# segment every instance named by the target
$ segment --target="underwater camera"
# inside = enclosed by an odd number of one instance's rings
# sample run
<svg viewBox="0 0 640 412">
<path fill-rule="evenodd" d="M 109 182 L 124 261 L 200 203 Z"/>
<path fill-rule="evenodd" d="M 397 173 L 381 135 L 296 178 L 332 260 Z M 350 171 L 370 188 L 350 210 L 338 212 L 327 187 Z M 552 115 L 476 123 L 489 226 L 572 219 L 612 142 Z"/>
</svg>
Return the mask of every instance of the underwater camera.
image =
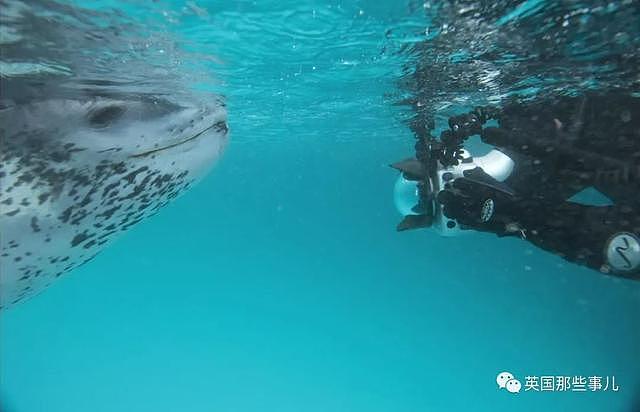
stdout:
<svg viewBox="0 0 640 412">
<path fill-rule="evenodd" d="M 413 159 L 409 159 L 393 164 L 392 167 L 401 171 L 394 187 L 394 201 L 396 208 L 404 217 L 403 221 L 398 225 L 398 230 L 404 230 L 422 227 L 431 227 L 444 236 L 455 236 L 461 232 L 459 225 L 454 221 L 447 218 L 442 211 L 442 206 L 437 201 L 437 195 L 447 184 L 457 178 L 462 177 L 465 170 L 470 170 L 479 167 L 490 176 L 500 182 L 506 180 L 512 173 L 515 164 L 510 157 L 498 150 L 494 149 L 482 157 L 473 157 L 466 149 L 462 153 L 463 157 L 457 166 L 445 166 L 439 163 L 435 173 L 429 174 L 418 180 L 414 180 L 416 175 L 402 169 L 414 169 L 408 164 L 419 161 Z"/>
<path fill-rule="evenodd" d="M 447 184 L 463 176 L 465 171 L 480 168 L 488 175 L 500 183 L 506 180 L 513 171 L 515 163 L 509 156 L 495 148 L 482 156 L 475 157 L 462 146 L 465 139 L 481 132 L 482 125 L 495 114 L 484 108 L 477 108 L 470 113 L 450 118 L 449 123 L 450 129 L 441 133 L 439 140 L 431 136 L 419 141 L 416 147 L 416 157 L 403 160 L 389 166 L 401 172 L 394 186 L 394 202 L 396 208 L 404 217 L 397 227 L 398 231 L 422 228 L 431 228 L 444 236 L 456 236 L 463 231 L 455 220 L 448 219 L 443 213 L 443 206 L 437 202 L 438 193 L 444 189 Z"/>
</svg>

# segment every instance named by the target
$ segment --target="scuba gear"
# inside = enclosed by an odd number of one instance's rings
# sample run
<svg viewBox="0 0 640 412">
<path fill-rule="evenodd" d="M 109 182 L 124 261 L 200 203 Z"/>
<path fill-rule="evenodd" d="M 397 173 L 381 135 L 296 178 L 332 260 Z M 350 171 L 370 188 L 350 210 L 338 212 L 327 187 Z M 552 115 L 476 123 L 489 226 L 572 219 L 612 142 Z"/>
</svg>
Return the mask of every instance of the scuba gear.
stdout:
<svg viewBox="0 0 640 412">
<path fill-rule="evenodd" d="M 443 211 L 443 205 L 438 202 L 438 196 L 446 187 L 458 178 L 476 179 L 476 183 L 490 187 L 512 196 L 514 191 L 501 183 L 511 175 L 515 165 L 512 159 L 501 151 L 494 149 L 482 157 L 473 157 L 462 145 L 465 139 L 482 131 L 482 126 L 496 111 L 492 109 L 476 108 L 472 113 L 454 117 L 449 120 L 450 129 L 442 132 L 439 141 L 430 136 L 424 141 L 418 141 L 416 159 L 410 158 L 390 165 L 401 172 L 394 189 L 394 200 L 397 210 L 405 217 L 396 229 L 402 230 L 431 227 L 444 236 L 454 236 L 460 233 L 460 226 L 453 220 L 449 219 Z M 476 168 L 480 169 L 484 174 L 468 173 Z"/>
<path fill-rule="evenodd" d="M 611 269 L 621 273 L 633 272 L 640 268 L 640 240 L 633 233 L 622 232 L 616 234 L 609 239 L 606 246 L 606 252 L 607 262 Z"/>
<path fill-rule="evenodd" d="M 557 97 L 550 101 L 509 101 L 499 110 L 491 108 L 477 108 L 470 113 L 450 118 L 448 130 L 443 131 L 438 140 L 418 128 L 415 157 L 390 165 L 401 172 L 394 190 L 395 206 L 404 217 L 396 230 L 431 228 L 446 236 L 452 236 L 467 230 L 490 232 L 500 236 L 516 236 L 542 249 L 556 254 L 564 259 L 605 273 L 640 281 L 640 180 L 634 173 L 640 161 L 640 97 L 612 94 L 587 94 L 579 97 Z M 612 201 L 607 206 L 574 202 L 571 198 L 586 189 L 594 189 Z M 474 157 L 462 146 L 471 135 L 479 135 L 483 142 L 494 147 L 486 156 Z M 497 119 L 498 126 L 483 127 L 488 119 Z"/>
<path fill-rule="evenodd" d="M 514 219 L 519 215 L 519 207 L 520 203 L 515 201 L 517 198 L 510 188 L 495 180 L 480 168 L 465 170 L 462 177 L 457 178 L 450 183 L 446 189 L 439 192 L 436 199 L 441 207 L 442 214 L 447 218 L 455 221 L 461 227 L 467 229 L 473 229 L 493 232 L 499 235 L 505 235 L 514 233 L 508 227 L 514 223 Z"/>
</svg>

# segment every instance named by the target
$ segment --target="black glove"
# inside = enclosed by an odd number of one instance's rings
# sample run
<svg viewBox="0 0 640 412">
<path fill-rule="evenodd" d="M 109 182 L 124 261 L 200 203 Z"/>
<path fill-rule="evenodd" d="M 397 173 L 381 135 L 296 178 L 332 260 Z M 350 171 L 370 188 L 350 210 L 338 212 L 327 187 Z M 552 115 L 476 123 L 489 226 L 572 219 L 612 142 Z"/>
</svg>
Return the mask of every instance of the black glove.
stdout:
<svg viewBox="0 0 640 412">
<path fill-rule="evenodd" d="M 448 185 L 437 196 L 438 202 L 443 205 L 443 212 L 445 216 L 456 221 L 464 228 L 492 232 L 499 235 L 520 234 L 516 225 L 517 219 L 520 215 L 520 208 L 517 203 L 515 193 L 504 184 L 495 180 L 480 168 L 464 171 L 464 177 L 458 178 Z"/>
</svg>

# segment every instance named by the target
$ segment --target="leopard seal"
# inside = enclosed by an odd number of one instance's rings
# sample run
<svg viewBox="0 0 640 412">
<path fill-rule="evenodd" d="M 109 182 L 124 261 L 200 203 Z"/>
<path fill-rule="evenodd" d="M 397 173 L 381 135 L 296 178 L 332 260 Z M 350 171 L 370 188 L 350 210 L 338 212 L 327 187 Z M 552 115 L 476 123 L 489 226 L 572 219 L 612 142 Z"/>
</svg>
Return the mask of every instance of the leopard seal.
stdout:
<svg viewBox="0 0 640 412">
<path fill-rule="evenodd" d="M 106 91 L 102 84 L 85 84 L 80 88 L 50 86 L 46 80 L 5 77 L 0 79 L 0 221 L 0 307 L 5 308 L 39 292 L 59 277 L 91 259 L 118 235 L 151 215 L 187 189 L 215 163 L 227 143 L 226 109 L 219 97 L 201 100 L 187 94 L 166 95 L 131 92 Z"/>
<path fill-rule="evenodd" d="M 151 215 L 192 186 L 220 157 L 228 141 L 227 114 L 223 98 L 212 89 L 215 80 L 208 70 L 193 70 L 201 58 L 179 47 L 179 39 L 170 35 L 165 23 L 152 19 L 142 24 L 117 10 L 52 0 L 0 0 L 0 50 L 0 244 L 0 307 L 6 308 L 41 291 L 55 280 L 91 259 L 119 235 Z M 208 85 L 205 90 L 195 84 Z"/>
</svg>

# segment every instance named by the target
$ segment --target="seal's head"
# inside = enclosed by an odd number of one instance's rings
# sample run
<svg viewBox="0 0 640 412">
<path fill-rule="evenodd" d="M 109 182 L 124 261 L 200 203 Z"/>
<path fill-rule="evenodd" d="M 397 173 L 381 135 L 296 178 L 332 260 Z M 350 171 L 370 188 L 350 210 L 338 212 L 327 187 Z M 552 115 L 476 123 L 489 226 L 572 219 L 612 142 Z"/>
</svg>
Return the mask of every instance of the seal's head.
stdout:
<svg viewBox="0 0 640 412">
<path fill-rule="evenodd" d="M 205 103 L 195 103 L 191 101 L 176 101 L 161 97 L 128 95 L 116 96 L 104 96 L 96 95 L 85 99 L 71 98 L 58 98 L 33 101 L 25 104 L 3 101 L 0 119 L 3 128 L 4 160 L 22 158 L 21 166 L 34 166 L 33 162 L 48 163 L 54 170 L 63 166 L 66 170 L 87 168 L 97 162 L 137 164 L 158 170 L 175 171 L 181 168 L 196 174 L 209 166 L 211 159 L 217 158 L 224 142 L 226 131 L 226 113 L 222 102 L 215 99 Z"/>
<path fill-rule="evenodd" d="M 73 97 L 64 94 L 25 101 L 3 97 L 0 109 L 0 219 L 2 234 L 0 238 L 0 305 L 6 306 L 40 290 L 57 277 L 90 259 L 112 238 L 156 211 L 187 188 L 215 162 L 225 146 L 227 131 L 225 106 L 215 98 L 205 103 L 198 103 L 199 99 L 183 99 L 137 94 L 123 94 L 89 93 L 85 91 Z"/>
</svg>

